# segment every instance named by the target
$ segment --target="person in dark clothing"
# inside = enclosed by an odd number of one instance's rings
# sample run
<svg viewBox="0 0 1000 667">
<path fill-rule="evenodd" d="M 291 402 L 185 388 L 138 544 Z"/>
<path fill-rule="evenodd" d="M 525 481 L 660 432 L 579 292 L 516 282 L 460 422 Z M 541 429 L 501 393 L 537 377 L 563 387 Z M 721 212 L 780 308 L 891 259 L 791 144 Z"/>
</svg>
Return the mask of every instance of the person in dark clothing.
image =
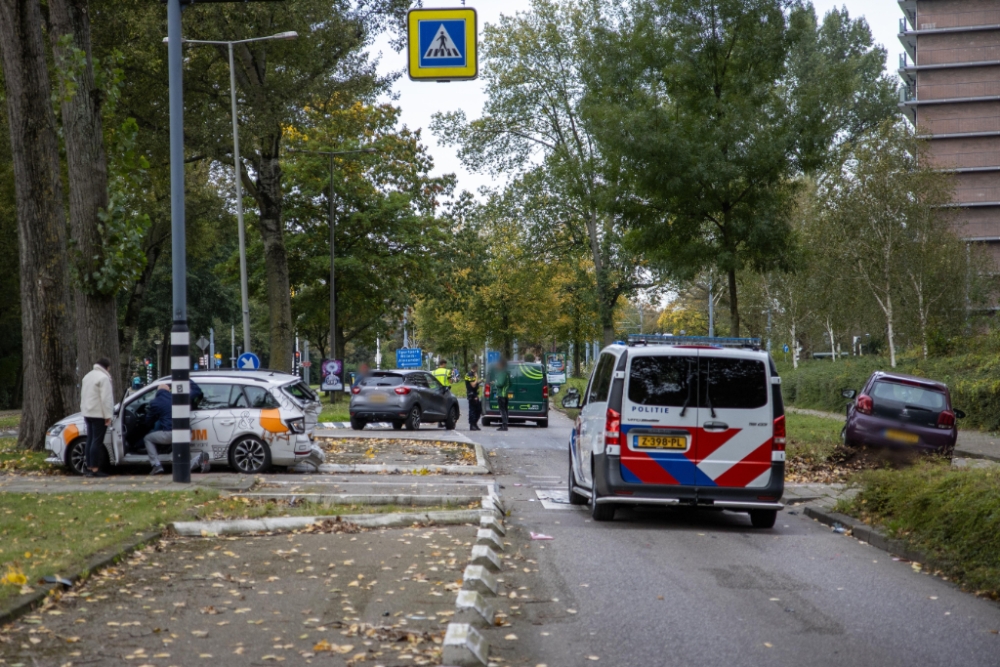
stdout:
<svg viewBox="0 0 1000 667">
<path fill-rule="evenodd" d="M 469 418 L 470 430 L 475 431 L 481 430 L 477 424 L 482 414 L 482 404 L 479 395 L 479 389 L 481 382 L 478 376 L 478 364 L 473 364 L 464 378 L 469 406 Z"/>
<path fill-rule="evenodd" d="M 501 416 L 501 425 L 498 430 L 503 431 L 508 431 L 508 424 L 510 388 L 510 376 L 506 361 L 501 359 L 497 364 L 493 374 L 493 392 L 497 396 L 498 406 Z"/>
<path fill-rule="evenodd" d="M 164 474 L 164 470 L 158 458 L 157 445 L 163 445 L 172 444 L 172 431 L 173 427 L 172 416 L 173 399 L 170 384 L 164 384 L 157 391 L 146 412 L 146 423 L 151 429 L 144 439 L 144 443 L 152 468 L 150 475 Z M 210 458 L 206 452 L 202 452 L 196 457 L 191 459 L 191 471 L 206 473 L 210 471 Z M 196 407 L 203 393 L 193 380 L 190 384 L 190 397 L 192 410 Z"/>
</svg>

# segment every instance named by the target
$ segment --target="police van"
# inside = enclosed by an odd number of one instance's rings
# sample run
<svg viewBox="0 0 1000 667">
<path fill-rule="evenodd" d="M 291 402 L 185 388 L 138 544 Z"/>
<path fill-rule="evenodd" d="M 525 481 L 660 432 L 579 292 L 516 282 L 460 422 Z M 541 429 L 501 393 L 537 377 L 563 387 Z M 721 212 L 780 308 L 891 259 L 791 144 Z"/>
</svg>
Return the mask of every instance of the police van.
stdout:
<svg viewBox="0 0 1000 667">
<path fill-rule="evenodd" d="M 689 506 L 747 512 L 754 527 L 773 528 L 783 492 L 785 451 L 785 420 L 778 373 L 769 354 L 759 349 L 759 339 L 658 336 L 630 336 L 628 344 L 615 344 L 603 349 L 583 396 L 564 399 L 565 407 L 581 407 L 569 444 L 569 494 L 572 504 L 588 504 L 595 521 L 611 521 L 619 505 Z"/>
</svg>

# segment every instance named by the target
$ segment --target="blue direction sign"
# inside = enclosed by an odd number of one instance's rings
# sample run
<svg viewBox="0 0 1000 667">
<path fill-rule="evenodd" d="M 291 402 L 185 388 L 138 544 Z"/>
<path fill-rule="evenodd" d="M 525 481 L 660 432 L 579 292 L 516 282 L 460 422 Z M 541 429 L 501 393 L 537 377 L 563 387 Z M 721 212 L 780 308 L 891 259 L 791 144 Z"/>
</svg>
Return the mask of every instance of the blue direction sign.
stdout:
<svg viewBox="0 0 1000 667">
<path fill-rule="evenodd" d="M 415 368 L 420 368 L 422 364 L 422 350 L 419 348 L 402 348 L 396 350 L 396 365 L 398 369 Z"/>
<path fill-rule="evenodd" d="M 261 364 L 259 358 L 253 352 L 245 352 L 238 357 L 237 364 L 237 368 L 240 370 L 258 370 Z"/>
<path fill-rule="evenodd" d="M 501 355 L 499 351 L 488 351 L 487 357 L 487 361 L 488 365 L 492 365 L 500 361 Z"/>
<path fill-rule="evenodd" d="M 450 9 L 413 9 L 408 14 L 409 60 L 409 77 L 414 80 L 446 81 L 475 79 L 478 75 L 477 42 L 477 15 L 475 10 L 470 8 Z"/>
</svg>

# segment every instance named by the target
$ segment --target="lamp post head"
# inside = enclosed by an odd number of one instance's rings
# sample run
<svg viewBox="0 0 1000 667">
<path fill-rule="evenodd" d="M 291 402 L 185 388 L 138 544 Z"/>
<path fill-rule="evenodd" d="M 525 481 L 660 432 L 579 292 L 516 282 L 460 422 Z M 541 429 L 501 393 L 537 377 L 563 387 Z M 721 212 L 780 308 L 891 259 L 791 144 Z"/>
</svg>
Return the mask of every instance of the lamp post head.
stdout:
<svg viewBox="0 0 1000 667">
<path fill-rule="evenodd" d="M 279 33 L 272 36 L 272 39 L 285 40 L 290 40 L 295 39 L 299 36 L 296 31 L 287 31 L 285 32 Z"/>
</svg>

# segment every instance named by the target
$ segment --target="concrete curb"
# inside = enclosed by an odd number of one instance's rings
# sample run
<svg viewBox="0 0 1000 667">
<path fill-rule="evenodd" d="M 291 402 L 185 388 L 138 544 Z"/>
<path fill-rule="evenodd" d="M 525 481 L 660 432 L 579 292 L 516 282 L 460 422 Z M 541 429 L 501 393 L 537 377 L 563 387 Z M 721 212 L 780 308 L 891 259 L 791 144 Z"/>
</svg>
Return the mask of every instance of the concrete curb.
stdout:
<svg viewBox="0 0 1000 667">
<path fill-rule="evenodd" d="M 488 664 L 489 646 L 477 630 L 469 624 L 461 623 L 450 623 L 447 627 L 442 649 L 442 660 L 443 664 L 459 667 L 484 667 Z"/>
<path fill-rule="evenodd" d="M 175 522 L 170 526 L 178 535 L 190 537 L 228 535 L 267 532 L 283 532 L 303 529 L 326 520 L 336 520 L 338 516 L 279 517 L 242 520 L 217 521 Z M 452 511 L 417 512 L 381 514 L 339 515 L 340 520 L 350 522 L 362 527 L 371 528 L 405 527 L 417 523 L 444 525 L 477 524 L 483 514 L 483 510 L 456 510 Z"/>
<path fill-rule="evenodd" d="M 846 515 L 812 506 L 806 506 L 803 513 L 807 516 L 819 522 L 832 527 L 838 524 L 851 532 L 853 537 L 876 548 L 912 561 L 934 566 L 934 562 L 922 553 L 911 549 L 902 541 L 889 538 L 880 532 L 857 519 Z"/>
<path fill-rule="evenodd" d="M 477 462 L 475 466 L 459 465 L 439 465 L 435 464 L 425 465 L 367 464 L 332 464 L 326 463 L 316 466 L 305 462 L 295 465 L 291 469 L 297 472 L 311 472 L 332 474 L 355 473 L 377 474 L 382 473 L 396 473 L 401 474 L 422 472 L 465 475 L 485 475 L 493 473 L 483 448 L 477 443 L 455 442 L 467 446 L 473 446 Z"/>
<path fill-rule="evenodd" d="M 112 550 L 97 554 L 90 559 L 85 566 L 76 573 L 65 577 L 75 585 L 81 582 L 90 576 L 106 568 L 114 565 L 126 556 L 139 549 L 159 540 L 161 536 L 161 531 L 150 531 L 139 536 L 124 546 Z M 36 592 L 15 600 L 0 609 L 0 626 L 7 624 L 32 611 L 46 599 L 52 591 L 63 588 L 62 584 L 47 584 L 37 588 Z"/>
<path fill-rule="evenodd" d="M 314 493 L 270 493 L 261 492 L 232 494 L 238 498 L 252 498 L 262 500 L 289 500 L 294 499 L 312 503 L 419 506 L 460 505 L 468 505 L 479 502 L 482 496 L 478 494 L 460 495 L 381 494 L 336 494 Z"/>
</svg>

